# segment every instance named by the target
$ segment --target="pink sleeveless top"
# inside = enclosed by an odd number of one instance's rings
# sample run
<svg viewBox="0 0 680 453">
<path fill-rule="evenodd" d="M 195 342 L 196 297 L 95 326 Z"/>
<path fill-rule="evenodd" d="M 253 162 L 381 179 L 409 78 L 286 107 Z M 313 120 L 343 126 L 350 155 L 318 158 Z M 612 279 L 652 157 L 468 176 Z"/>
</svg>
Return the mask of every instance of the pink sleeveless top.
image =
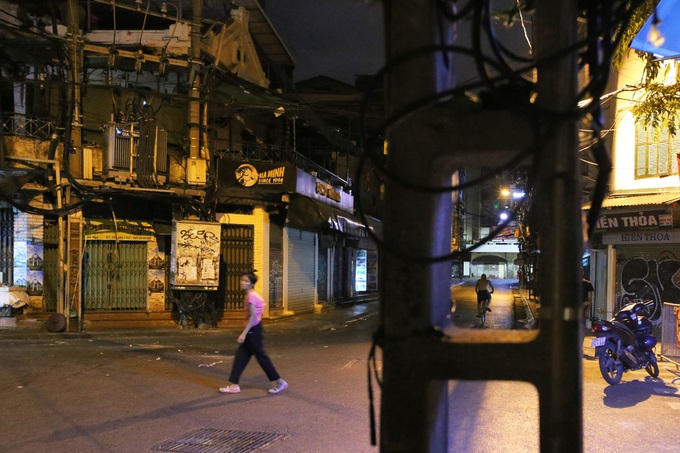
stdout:
<svg viewBox="0 0 680 453">
<path fill-rule="evenodd" d="M 244 312 L 246 323 L 250 316 L 250 309 L 249 305 L 253 305 L 255 307 L 256 315 L 256 321 L 255 325 L 259 324 L 261 320 L 263 312 L 265 302 L 263 298 L 255 292 L 252 291 L 246 295 L 244 301 Z"/>
</svg>

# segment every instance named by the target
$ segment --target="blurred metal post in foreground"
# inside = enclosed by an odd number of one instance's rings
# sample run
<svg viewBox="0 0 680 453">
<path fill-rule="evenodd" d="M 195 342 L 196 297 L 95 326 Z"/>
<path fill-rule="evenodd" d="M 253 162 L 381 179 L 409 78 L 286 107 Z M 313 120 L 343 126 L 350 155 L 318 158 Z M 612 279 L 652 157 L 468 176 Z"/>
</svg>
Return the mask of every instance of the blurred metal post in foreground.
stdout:
<svg viewBox="0 0 680 453">
<path fill-rule="evenodd" d="M 394 65 L 385 77 L 387 115 L 394 115 L 407 109 L 411 112 L 388 128 L 388 172 L 401 179 L 387 178 L 384 235 L 381 266 L 383 373 L 380 443 L 381 451 L 446 452 L 448 447 L 448 379 L 529 381 L 539 390 L 541 451 L 582 451 L 580 332 L 577 312 L 579 280 L 578 273 L 582 245 L 577 167 L 576 125 L 570 117 L 559 115 L 570 110 L 576 90 L 577 76 L 574 52 L 562 52 L 575 38 L 576 2 L 553 0 L 537 1 L 535 13 L 535 53 L 538 61 L 561 51 L 561 56 L 539 66 L 537 108 L 541 109 L 540 122 L 501 110 L 457 114 L 438 105 L 412 110 L 411 104 L 454 86 L 453 75 L 457 57 L 453 53 L 431 50 L 452 36 L 451 24 L 440 16 L 443 3 L 433 0 L 385 0 L 387 60 Z M 521 331 L 468 331 L 450 338 L 440 337 L 436 329 L 449 308 L 450 261 L 430 262 L 423 258 L 444 256 L 450 253 L 452 194 L 409 188 L 403 183 L 438 188 L 450 185 L 452 172 L 463 167 L 493 167 L 507 161 L 515 152 L 538 148 L 542 158 L 536 194 L 542 246 L 538 272 L 542 300 L 540 333 Z M 403 58 L 407 53 L 429 46 L 416 57 Z"/>
</svg>

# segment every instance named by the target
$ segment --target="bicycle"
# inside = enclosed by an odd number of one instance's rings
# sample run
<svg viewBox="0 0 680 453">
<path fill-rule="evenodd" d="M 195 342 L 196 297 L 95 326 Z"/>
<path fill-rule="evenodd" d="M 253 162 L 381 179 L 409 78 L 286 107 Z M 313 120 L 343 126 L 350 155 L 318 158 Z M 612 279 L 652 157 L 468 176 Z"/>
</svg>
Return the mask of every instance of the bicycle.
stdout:
<svg viewBox="0 0 680 453">
<path fill-rule="evenodd" d="M 486 316 L 488 309 L 488 304 L 490 303 L 491 299 L 491 292 L 489 292 L 488 298 L 485 298 L 479 301 L 478 302 L 478 316 L 480 320 L 481 325 L 484 325 L 486 320 Z"/>
<path fill-rule="evenodd" d="M 483 300 L 480 302 L 478 302 L 478 316 L 482 325 L 485 323 L 487 310 L 487 300 Z"/>
</svg>

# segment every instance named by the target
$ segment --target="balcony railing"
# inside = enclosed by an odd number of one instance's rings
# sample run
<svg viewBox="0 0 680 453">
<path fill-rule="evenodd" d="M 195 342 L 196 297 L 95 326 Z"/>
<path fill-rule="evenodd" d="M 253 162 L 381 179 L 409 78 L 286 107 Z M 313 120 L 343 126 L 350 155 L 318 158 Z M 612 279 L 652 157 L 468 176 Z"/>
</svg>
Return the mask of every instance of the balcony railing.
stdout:
<svg viewBox="0 0 680 453">
<path fill-rule="evenodd" d="M 282 162 L 289 163 L 313 175 L 331 185 L 347 192 L 351 191 L 351 181 L 344 179 L 299 153 L 289 147 L 261 144 L 244 143 L 241 150 L 234 150 L 228 147 L 228 143 L 219 143 L 215 140 L 212 144 L 213 149 L 217 149 L 215 156 L 226 157 L 236 160 L 257 160 L 267 162 Z M 56 127 L 50 121 L 33 118 L 22 114 L 10 113 L 2 116 L 2 134 L 49 140 Z"/>
<path fill-rule="evenodd" d="M 10 135 L 21 136 L 29 138 L 49 139 L 55 129 L 54 124 L 49 121 L 34 118 L 24 115 L 11 113 L 2 115 L 2 131 L 4 135 Z"/>
</svg>

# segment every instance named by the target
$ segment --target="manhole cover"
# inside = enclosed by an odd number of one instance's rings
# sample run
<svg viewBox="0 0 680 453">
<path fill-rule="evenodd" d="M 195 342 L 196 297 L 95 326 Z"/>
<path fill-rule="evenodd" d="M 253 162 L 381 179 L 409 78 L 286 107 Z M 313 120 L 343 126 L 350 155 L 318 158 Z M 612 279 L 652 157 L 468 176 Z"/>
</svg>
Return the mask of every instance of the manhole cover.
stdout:
<svg viewBox="0 0 680 453">
<path fill-rule="evenodd" d="M 180 436 L 176 438 L 165 441 L 152 447 L 152 450 L 159 451 L 163 451 L 197 453 L 248 453 L 263 449 L 280 440 L 287 438 L 289 436 L 280 434 L 229 430 L 207 429 L 199 429 Z"/>
</svg>

